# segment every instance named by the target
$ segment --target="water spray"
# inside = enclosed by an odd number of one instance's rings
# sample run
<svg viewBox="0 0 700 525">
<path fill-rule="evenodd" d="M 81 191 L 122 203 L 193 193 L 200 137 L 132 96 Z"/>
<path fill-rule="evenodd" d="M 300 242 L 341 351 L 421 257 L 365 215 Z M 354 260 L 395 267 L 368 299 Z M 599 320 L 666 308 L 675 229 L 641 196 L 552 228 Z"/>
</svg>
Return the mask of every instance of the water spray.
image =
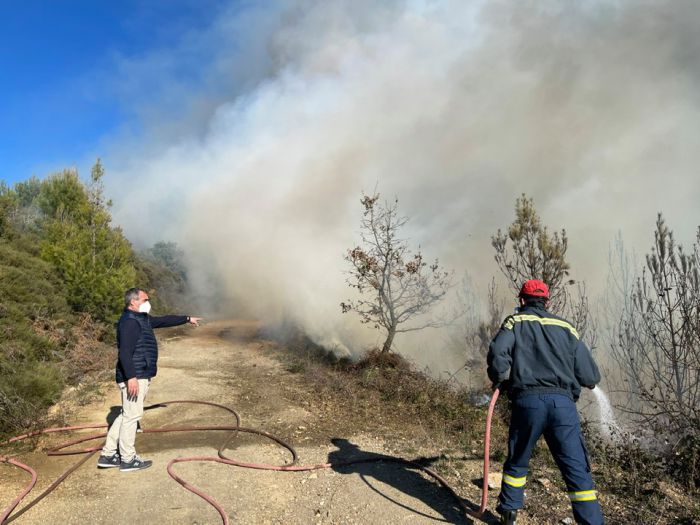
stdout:
<svg viewBox="0 0 700 525">
<path fill-rule="evenodd" d="M 620 434 L 621 429 L 615 418 L 612 406 L 606 394 L 598 385 L 593 391 L 599 408 L 599 422 L 601 434 L 611 439 L 615 440 L 615 436 Z"/>
</svg>

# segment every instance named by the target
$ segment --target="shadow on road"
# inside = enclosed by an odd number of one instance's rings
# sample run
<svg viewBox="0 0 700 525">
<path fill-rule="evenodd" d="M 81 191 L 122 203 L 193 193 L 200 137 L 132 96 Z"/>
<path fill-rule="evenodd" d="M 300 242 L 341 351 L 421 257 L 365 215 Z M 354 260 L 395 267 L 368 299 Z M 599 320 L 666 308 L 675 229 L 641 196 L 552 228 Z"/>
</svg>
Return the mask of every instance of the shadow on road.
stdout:
<svg viewBox="0 0 700 525">
<path fill-rule="evenodd" d="M 334 465 L 333 470 L 341 474 L 358 474 L 369 488 L 394 504 L 419 516 L 439 522 L 462 524 L 475 524 L 471 517 L 466 517 L 461 508 L 451 495 L 436 482 L 426 477 L 415 467 L 401 461 L 398 457 L 364 451 L 346 439 L 334 438 L 330 441 L 339 449 L 328 454 L 328 462 Z M 373 484 L 372 480 L 388 485 L 401 492 L 422 502 L 436 512 L 440 517 L 428 514 L 399 501 L 382 492 L 381 487 Z M 411 462 L 426 468 L 439 458 L 417 458 Z M 484 517 L 483 523 L 498 523 L 496 517 L 488 511 Z M 477 508 L 470 502 L 464 501 L 465 505 L 472 509 Z"/>
</svg>

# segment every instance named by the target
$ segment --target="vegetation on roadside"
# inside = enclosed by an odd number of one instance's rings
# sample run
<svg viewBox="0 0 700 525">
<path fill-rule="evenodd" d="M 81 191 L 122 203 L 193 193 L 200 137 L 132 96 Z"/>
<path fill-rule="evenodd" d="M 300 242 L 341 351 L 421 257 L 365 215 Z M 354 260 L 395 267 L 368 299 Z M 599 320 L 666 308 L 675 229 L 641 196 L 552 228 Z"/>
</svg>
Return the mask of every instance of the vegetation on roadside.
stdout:
<svg viewBox="0 0 700 525">
<path fill-rule="evenodd" d="M 697 322 L 700 303 L 700 229 L 696 243 L 688 251 L 674 242 L 673 235 L 659 214 L 657 220 L 654 245 L 636 282 L 624 292 L 624 308 L 612 311 L 614 335 L 612 352 L 623 380 L 616 388 L 624 393 L 625 406 L 619 406 L 637 425 L 612 437 L 602 436 L 596 426 L 584 422 L 584 432 L 588 441 L 596 480 L 604 495 L 613 523 L 647 522 L 652 519 L 659 523 L 694 523 L 700 520 L 700 426 L 698 416 L 700 326 Z M 514 221 L 504 233 L 499 230 L 492 240 L 498 266 L 515 293 L 526 278 L 541 278 L 552 285 L 553 309 L 576 324 L 591 347 L 595 347 L 598 331 L 583 283 L 573 295 L 566 286 L 576 283 L 568 277 L 572 268 L 566 259 L 568 240 L 565 230 L 551 235 L 537 213 L 533 200 L 524 195 L 516 201 Z M 413 370 L 398 355 L 371 349 L 360 362 L 350 366 L 334 366 L 324 374 L 343 374 L 354 387 L 378 391 L 383 399 L 437 428 L 460 431 L 460 425 L 472 428 L 480 416 L 453 409 L 452 399 L 464 398 L 464 392 Z M 483 359 L 490 339 L 500 323 L 501 304 L 492 280 L 486 318 L 467 314 L 471 322 L 465 337 L 467 367 L 473 375 L 483 374 Z M 561 483 L 555 464 L 542 443 L 534 452 L 532 467 Z M 547 478 L 530 488 L 541 497 L 552 497 L 556 492 Z M 505 443 L 507 414 L 506 408 L 496 420 L 495 433 Z M 301 372 L 311 366 L 313 373 L 307 375 L 310 381 L 324 381 L 316 365 L 297 365 Z M 321 356 L 327 364 L 323 352 L 309 355 L 307 346 L 305 359 Z M 495 457 L 504 455 L 506 450 L 496 444 Z M 472 293 L 468 282 L 463 294 L 468 301 Z"/>
<path fill-rule="evenodd" d="M 615 373 L 619 382 L 615 390 L 620 400 L 617 407 L 626 417 L 626 425 L 631 442 L 644 445 L 649 453 L 660 460 L 649 465 L 654 472 L 662 471 L 672 475 L 690 489 L 700 490 L 700 228 L 697 232 L 696 242 L 687 250 L 674 240 L 673 234 L 660 213 L 657 218 L 653 244 L 639 276 L 627 292 L 626 301 L 613 329 L 614 341 L 609 351 L 616 366 Z"/>
<path fill-rule="evenodd" d="M 609 304 L 606 313 L 608 326 L 612 326 L 603 357 L 612 358 L 615 370 L 608 383 L 616 395 L 616 408 L 625 416 L 626 432 L 619 431 L 616 444 L 604 454 L 613 464 L 628 465 L 630 456 L 640 460 L 646 455 L 659 460 L 645 461 L 645 472 L 651 476 L 672 478 L 696 492 L 700 487 L 700 322 L 700 229 L 697 234 L 697 242 L 688 250 L 676 242 L 662 215 L 658 213 L 652 248 L 636 278 L 630 278 L 630 268 L 619 269 L 613 274 L 618 278 L 608 283 L 617 293 L 616 304 Z M 568 244 L 566 232 L 550 234 L 537 213 L 532 199 L 523 195 L 516 201 L 514 221 L 505 233 L 499 231 L 492 239 L 497 264 L 516 294 L 521 282 L 530 277 L 540 278 L 551 284 L 553 310 L 572 320 L 591 348 L 595 348 L 598 328 L 592 317 L 584 287 L 580 287 L 577 297 L 573 298 L 565 287 L 571 268 L 565 257 Z"/>
<path fill-rule="evenodd" d="M 450 436 L 468 446 L 483 439 L 483 427 L 485 412 L 484 402 L 490 396 L 490 392 L 459 387 L 445 380 L 433 378 L 428 374 L 417 370 L 413 364 L 397 353 L 383 352 L 378 348 L 370 350 L 360 359 L 355 361 L 347 358 L 338 358 L 335 354 L 310 340 L 304 334 L 288 332 L 285 338 L 276 338 L 281 345 L 276 355 L 285 365 L 289 372 L 302 374 L 312 384 L 341 396 L 353 398 L 367 394 L 377 396 L 377 401 L 388 405 L 416 423 L 445 436 Z M 498 437 L 493 440 L 499 443 L 494 449 L 496 457 L 504 457 L 506 434 L 502 433 L 507 424 L 507 404 L 501 403 L 498 407 L 496 418 L 500 419 L 501 423 L 496 430 Z M 272 335 L 264 332 L 263 337 Z"/>
<path fill-rule="evenodd" d="M 102 182 L 104 171 L 99 159 L 93 167 L 89 181 L 85 183 L 74 170 L 65 170 L 41 180 L 34 177 L 10 187 L 0 182 L 0 436 L 41 424 L 46 408 L 55 402 L 64 386 L 80 383 L 86 375 L 108 374 L 114 363 L 114 323 L 122 308 L 124 290 L 137 285 L 156 289 L 153 298 L 158 308 L 175 307 L 186 286 L 178 248 L 171 243 L 161 243 L 146 253 L 136 253 L 120 229 L 111 224 L 110 201 L 104 197 Z"/>
<path fill-rule="evenodd" d="M 472 481 L 460 478 L 460 469 L 465 460 L 478 460 L 482 457 L 486 408 L 485 401 L 491 392 L 464 389 L 416 370 L 413 365 L 397 354 L 371 350 L 357 362 L 337 358 L 334 354 L 301 335 L 286 338 L 275 354 L 285 365 L 288 371 L 299 374 L 320 392 L 342 399 L 367 400 L 388 406 L 412 428 L 419 428 L 438 437 L 453 452 L 440 458 L 433 466 L 456 487 Z M 692 524 L 700 520 L 700 502 L 695 491 L 686 492 L 672 470 L 682 468 L 681 463 L 671 466 L 660 456 L 631 441 L 613 444 L 602 437 L 595 426 L 583 423 L 591 460 L 593 474 L 600 491 L 608 523 L 615 524 L 641 523 Z M 542 440 L 533 452 L 528 490 L 527 515 L 544 523 L 551 521 L 553 511 L 566 515 L 570 512 L 566 489 L 551 455 Z M 507 452 L 509 405 L 505 398 L 497 403 L 492 425 L 491 444 L 492 472 L 498 472 Z"/>
</svg>

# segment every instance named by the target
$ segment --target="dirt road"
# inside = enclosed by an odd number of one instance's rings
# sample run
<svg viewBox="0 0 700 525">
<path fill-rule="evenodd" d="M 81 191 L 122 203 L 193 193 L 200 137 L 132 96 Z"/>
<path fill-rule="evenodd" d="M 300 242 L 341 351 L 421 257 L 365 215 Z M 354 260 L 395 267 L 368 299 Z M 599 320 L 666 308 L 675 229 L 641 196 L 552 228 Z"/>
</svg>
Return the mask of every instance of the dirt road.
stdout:
<svg viewBox="0 0 700 525">
<path fill-rule="evenodd" d="M 198 328 L 160 334 L 159 372 L 151 386 L 146 404 L 182 399 L 210 401 L 234 408 L 242 417 L 242 425 L 275 434 L 295 446 L 302 464 L 333 462 L 376 455 L 410 458 L 425 457 L 430 464 L 444 449 L 417 425 L 408 428 L 393 421 L 390 407 L 366 407 L 347 398 L 336 404 L 320 396 L 297 374 L 287 371 L 282 363 L 269 354 L 273 343 L 257 339 L 257 324 L 243 321 L 217 321 Z M 435 483 L 413 469 L 384 462 L 302 473 L 259 471 L 212 463 L 190 463 L 175 465 L 177 473 L 215 498 L 224 508 L 234 524 L 331 524 L 472 523 L 463 517 L 449 495 Z M 219 514 L 206 502 L 185 490 L 168 476 L 165 468 L 170 459 L 183 456 L 213 455 L 226 436 L 221 431 L 171 434 L 137 434 L 137 452 L 155 463 L 150 470 L 121 474 L 118 469 L 97 470 L 96 456 L 68 478 L 58 489 L 17 520 L 16 524 L 159 523 L 221 524 Z M 232 425 L 231 415 L 219 410 L 190 405 L 175 405 L 147 411 L 142 421 L 144 428 L 192 425 Z M 239 460 L 283 464 L 290 461 L 289 452 L 260 436 L 240 435 L 231 444 L 228 455 Z M 80 457 L 48 457 L 40 450 L 73 436 L 43 437 L 37 452 L 23 454 L 17 458 L 35 467 L 40 476 L 35 495 Z M 117 387 L 105 384 L 106 398 L 79 408 L 72 423 L 103 422 L 119 403 Z M 0 465 L 0 508 L 10 501 L 27 480 L 20 470 Z M 479 463 L 476 459 L 460 474 L 465 481 L 457 490 L 471 502 L 478 502 L 480 491 L 465 480 L 478 475 Z"/>
</svg>

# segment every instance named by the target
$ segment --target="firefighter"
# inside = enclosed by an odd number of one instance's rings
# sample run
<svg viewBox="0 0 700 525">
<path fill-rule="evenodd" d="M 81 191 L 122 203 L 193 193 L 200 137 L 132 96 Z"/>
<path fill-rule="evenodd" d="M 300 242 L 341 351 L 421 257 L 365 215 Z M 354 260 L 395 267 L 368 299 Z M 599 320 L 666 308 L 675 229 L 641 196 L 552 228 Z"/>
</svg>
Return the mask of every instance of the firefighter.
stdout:
<svg viewBox="0 0 700 525">
<path fill-rule="evenodd" d="M 495 389 L 499 384 L 508 393 L 512 406 L 508 443 L 508 455 L 503 468 L 503 478 L 497 508 L 503 524 L 516 524 L 517 510 L 523 507 L 529 460 L 533 449 L 540 436 L 544 435 L 545 440 L 564 478 L 575 519 L 578 524 L 601 525 L 604 520 L 595 489 L 575 403 L 579 397 L 582 386 L 593 389 L 600 380 L 599 370 L 589 350 L 581 340 L 577 331 L 569 322 L 553 315 L 546 309 L 549 298 L 549 287 L 540 280 L 528 280 L 523 284 L 519 294 L 520 306 L 517 313 L 506 318 L 490 345 L 487 360 L 489 377 Z"/>
</svg>

